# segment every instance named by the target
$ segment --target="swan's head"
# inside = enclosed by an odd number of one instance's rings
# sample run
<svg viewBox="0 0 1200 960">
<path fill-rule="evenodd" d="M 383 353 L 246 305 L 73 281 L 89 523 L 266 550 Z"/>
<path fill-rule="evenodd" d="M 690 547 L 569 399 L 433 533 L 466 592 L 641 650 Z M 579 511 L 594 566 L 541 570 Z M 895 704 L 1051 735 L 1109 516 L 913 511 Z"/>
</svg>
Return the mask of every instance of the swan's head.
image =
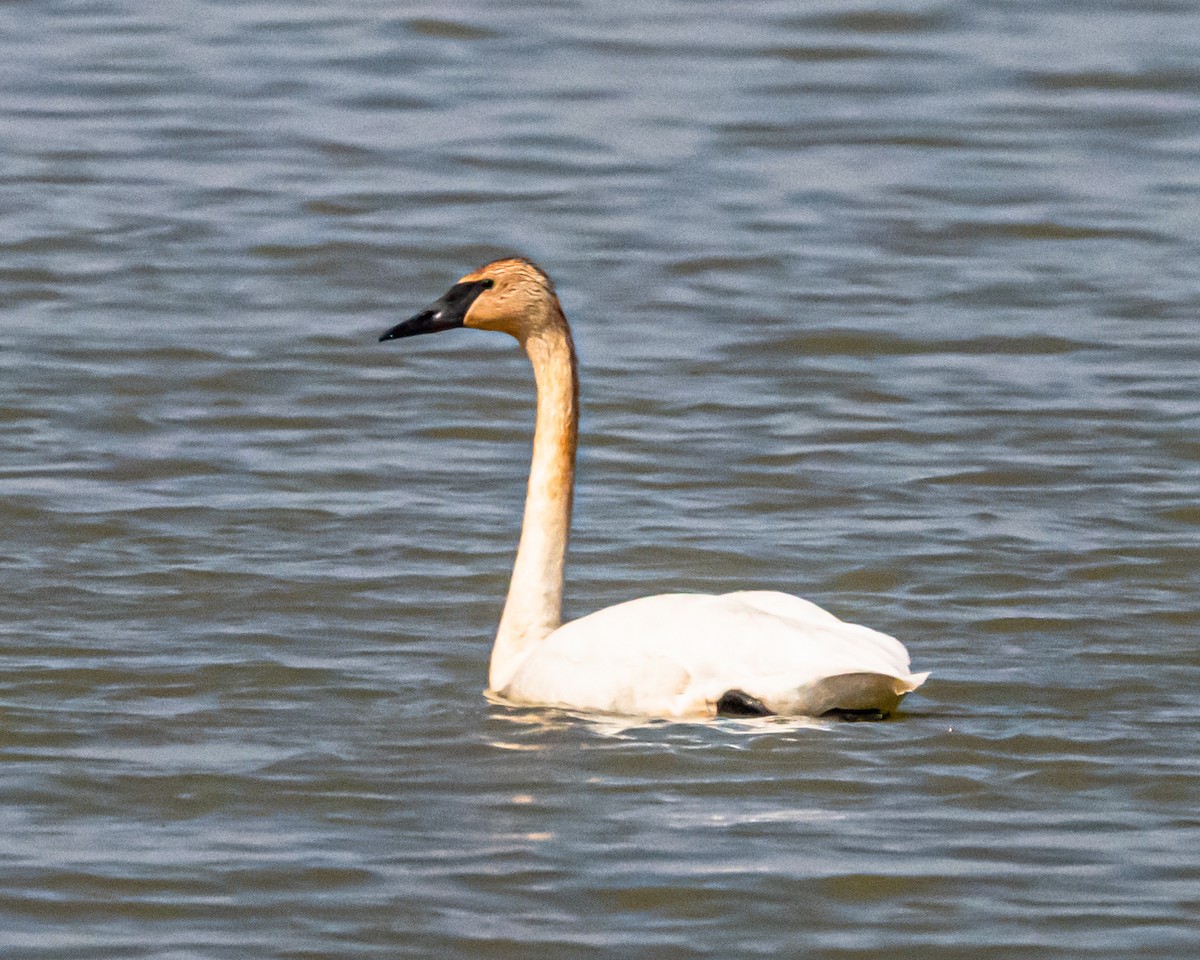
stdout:
<svg viewBox="0 0 1200 960">
<path fill-rule="evenodd" d="M 530 261 L 520 258 L 507 258 L 494 261 L 464 276 L 441 297 L 424 310 L 388 330 L 380 338 L 381 342 L 460 327 L 465 327 L 505 332 L 523 342 L 547 323 L 562 322 L 554 289 L 546 273 Z"/>
</svg>

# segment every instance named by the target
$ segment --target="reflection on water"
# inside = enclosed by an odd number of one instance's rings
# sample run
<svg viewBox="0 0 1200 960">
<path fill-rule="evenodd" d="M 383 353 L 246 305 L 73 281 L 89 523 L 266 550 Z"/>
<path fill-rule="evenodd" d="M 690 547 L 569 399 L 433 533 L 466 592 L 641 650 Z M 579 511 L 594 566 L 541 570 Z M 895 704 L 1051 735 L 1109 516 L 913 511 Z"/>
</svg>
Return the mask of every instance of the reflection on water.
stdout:
<svg viewBox="0 0 1200 960">
<path fill-rule="evenodd" d="M 1193 47 L 1197 3 L 786 5 L 760 0 L 728 8 L 668 2 L 465 4 L 448 10 L 380 4 L 110 2 L 3 6 L 0 174 L 0 755 L 0 954 L 17 958 L 480 957 L 1179 958 L 1193 950 L 1200 892 L 1196 691 L 1200 429 L 1195 293 L 1200 284 L 1200 72 Z M 386 352 L 373 339 L 476 264 L 515 250 L 550 269 L 574 325 L 583 371 L 583 446 L 566 604 L 571 617 L 643 594 L 757 587 L 795 592 L 902 639 L 931 680 L 887 723 L 770 720 L 675 724 L 506 707 L 479 695 L 517 535 L 532 416 L 532 378 L 510 342 L 466 332 Z"/>
</svg>

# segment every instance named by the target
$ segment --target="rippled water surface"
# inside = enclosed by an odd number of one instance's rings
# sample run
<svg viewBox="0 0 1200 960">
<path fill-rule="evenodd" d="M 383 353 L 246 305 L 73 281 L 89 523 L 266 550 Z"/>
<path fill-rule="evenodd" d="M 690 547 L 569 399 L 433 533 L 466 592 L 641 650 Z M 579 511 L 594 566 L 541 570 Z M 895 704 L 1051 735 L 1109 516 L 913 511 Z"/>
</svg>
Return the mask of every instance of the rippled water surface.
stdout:
<svg viewBox="0 0 1200 960">
<path fill-rule="evenodd" d="M 573 2 L 457 4 L 83 0 L 0 7 L 0 827 L 0 954 L 7 958 L 944 958 L 1193 957 L 1200 920 L 1200 611 L 1200 4 L 1179 2 Z M 380 346 L 374 338 L 483 260 L 515 250 L 536 258 L 554 275 L 581 348 L 585 416 L 567 614 L 647 593 L 752 586 L 789 590 L 903 638 L 929 682 L 891 722 L 633 723 L 490 705 L 480 690 L 516 540 L 531 424 L 532 383 L 525 361 L 506 338 L 464 331 Z"/>
</svg>

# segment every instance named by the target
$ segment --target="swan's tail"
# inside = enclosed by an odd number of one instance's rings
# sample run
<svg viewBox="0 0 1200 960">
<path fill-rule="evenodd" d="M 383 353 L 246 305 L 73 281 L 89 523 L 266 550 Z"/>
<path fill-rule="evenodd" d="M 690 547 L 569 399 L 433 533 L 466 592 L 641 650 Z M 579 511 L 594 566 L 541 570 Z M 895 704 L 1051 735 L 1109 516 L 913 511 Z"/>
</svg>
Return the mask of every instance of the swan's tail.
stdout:
<svg viewBox="0 0 1200 960">
<path fill-rule="evenodd" d="M 791 694 L 776 712 L 817 716 L 832 712 L 851 714 L 872 712 L 886 716 L 894 711 L 902 698 L 922 685 L 930 674 L 922 673 L 899 677 L 876 673 L 847 673 L 824 678 L 805 685 Z"/>
<path fill-rule="evenodd" d="M 930 676 L 929 671 L 917 674 L 912 674 L 906 679 L 894 678 L 902 686 L 901 694 L 912 692 L 921 686 Z"/>
</svg>

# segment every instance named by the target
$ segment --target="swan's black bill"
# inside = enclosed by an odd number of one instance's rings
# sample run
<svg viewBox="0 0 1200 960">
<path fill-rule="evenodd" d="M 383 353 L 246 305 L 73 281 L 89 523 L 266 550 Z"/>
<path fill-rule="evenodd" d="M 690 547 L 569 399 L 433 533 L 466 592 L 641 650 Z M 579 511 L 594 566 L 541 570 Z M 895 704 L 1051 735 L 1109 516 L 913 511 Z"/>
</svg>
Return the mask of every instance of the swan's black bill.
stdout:
<svg viewBox="0 0 1200 960">
<path fill-rule="evenodd" d="M 491 278 L 456 284 L 444 295 L 423 311 L 391 328 L 379 337 L 380 342 L 442 331 L 463 326 L 466 315 L 471 306 L 481 293 L 493 286 Z"/>
</svg>

